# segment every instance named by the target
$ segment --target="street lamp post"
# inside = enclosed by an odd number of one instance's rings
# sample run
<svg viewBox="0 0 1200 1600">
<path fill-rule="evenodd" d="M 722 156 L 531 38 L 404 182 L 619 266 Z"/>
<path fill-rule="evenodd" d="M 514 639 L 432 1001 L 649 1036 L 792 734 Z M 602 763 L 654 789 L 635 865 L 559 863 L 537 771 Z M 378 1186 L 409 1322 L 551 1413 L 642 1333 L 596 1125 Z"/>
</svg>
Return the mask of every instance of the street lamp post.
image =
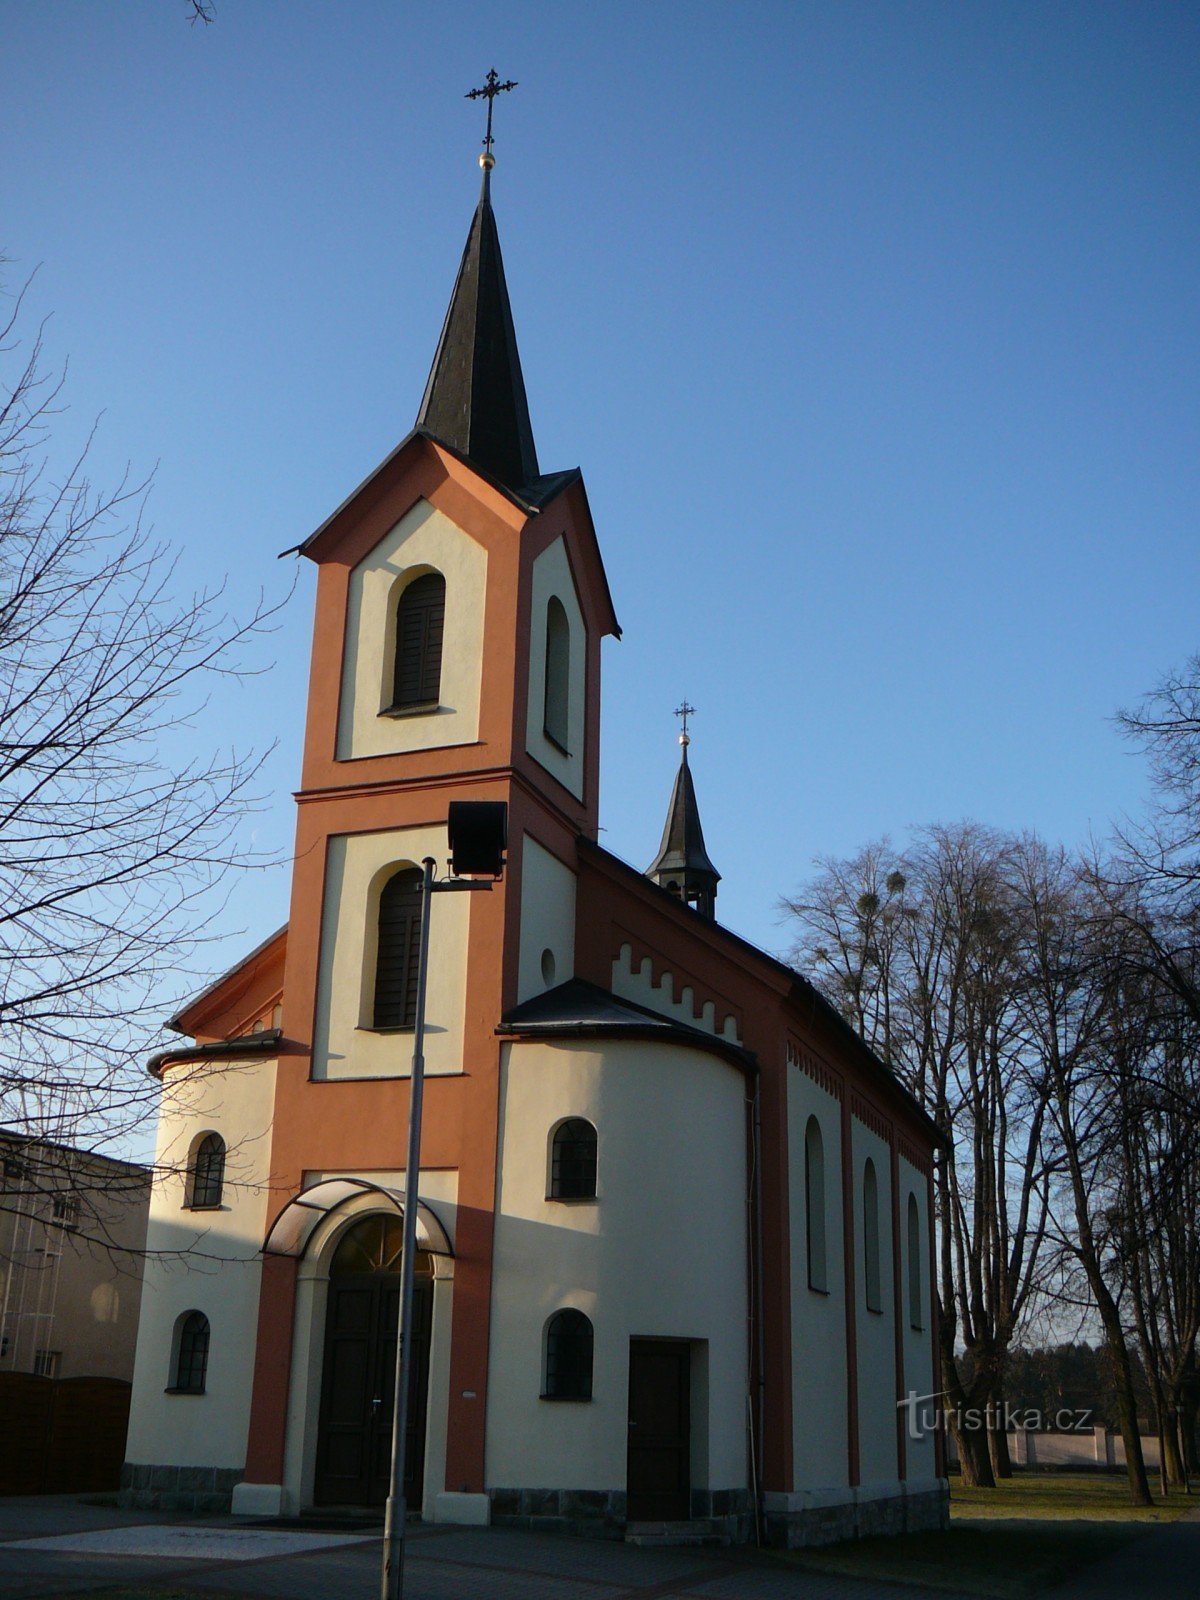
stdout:
<svg viewBox="0 0 1200 1600">
<path fill-rule="evenodd" d="M 406 1442 L 412 1351 L 409 1335 L 412 1320 L 424 1075 L 424 1042 L 432 896 L 440 892 L 487 890 L 502 876 L 507 835 L 507 804 L 502 802 L 453 802 L 449 808 L 448 825 L 452 878 L 435 881 L 436 860 L 430 856 L 423 860 L 421 914 L 402 1233 L 401 1278 L 393 1406 L 389 1492 L 385 1513 L 381 1600 L 401 1600 L 407 1506 L 405 1491 Z"/>
</svg>

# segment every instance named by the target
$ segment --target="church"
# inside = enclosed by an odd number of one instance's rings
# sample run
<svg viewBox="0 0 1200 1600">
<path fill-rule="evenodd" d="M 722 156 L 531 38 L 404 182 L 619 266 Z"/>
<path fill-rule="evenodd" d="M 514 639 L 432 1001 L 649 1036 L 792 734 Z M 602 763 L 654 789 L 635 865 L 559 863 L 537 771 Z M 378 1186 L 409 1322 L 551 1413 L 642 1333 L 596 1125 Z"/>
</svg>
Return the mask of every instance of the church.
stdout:
<svg viewBox="0 0 1200 1600">
<path fill-rule="evenodd" d="M 912 1402 L 937 1388 L 931 1165 L 940 1134 L 916 1102 L 805 977 L 723 928 L 684 736 L 659 854 L 637 871 L 598 843 L 601 644 L 620 633 L 581 471 L 542 471 L 535 447 L 492 203 L 489 142 L 480 194 L 414 428 L 297 550 L 318 572 L 289 922 L 170 1020 L 181 1041 L 149 1062 L 162 1087 L 154 1194 L 122 1500 L 130 1506 L 275 1516 L 383 1504 L 388 1482 L 402 1216 L 414 1207 L 417 1245 L 404 1473 L 407 1503 L 427 1521 L 637 1537 L 641 1527 L 786 1546 L 944 1526 L 948 1501 L 940 1441 Z M 507 868 L 488 893 L 439 895 L 430 913 L 423 1139 L 419 1174 L 404 1171 L 425 858 L 446 872 L 448 806 L 461 799 L 507 803 Z"/>
</svg>

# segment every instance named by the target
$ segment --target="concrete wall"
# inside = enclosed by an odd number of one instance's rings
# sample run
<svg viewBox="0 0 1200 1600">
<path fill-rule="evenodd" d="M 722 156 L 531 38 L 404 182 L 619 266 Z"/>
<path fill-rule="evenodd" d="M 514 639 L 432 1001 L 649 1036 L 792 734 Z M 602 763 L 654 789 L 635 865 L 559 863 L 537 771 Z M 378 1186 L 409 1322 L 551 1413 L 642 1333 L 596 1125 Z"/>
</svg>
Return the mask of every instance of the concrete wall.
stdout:
<svg viewBox="0 0 1200 1600">
<path fill-rule="evenodd" d="M 576 875 L 528 834 L 524 836 L 522 852 L 521 899 L 519 946 L 518 1003 L 572 978 L 574 970 L 574 947 Z"/>
<path fill-rule="evenodd" d="M 564 539 L 559 537 L 535 559 L 532 572 L 532 602 L 529 643 L 529 688 L 525 746 L 530 754 L 579 799 L 583 799 L 586 695 L 586 634 Z M 557 597 L 564 608 L 570 629 L 569 708 L 567 750 L 563 753 L 544 734 L 547 606 L 552 595 Z"/>
<path fill-rule="evenodd" d="M 34 1141 L 0 1141 L 5 1169 L 0 1191 L 0 1372 L 34 1372 L 39 1351 L 57 1352 L 57 1377 L 93 1376 L 130 1380 L 133 1374 L 149 1201 L 149 1174 L 146 1169 Z M 55 1218 L 55 1201 L 70 1214 Z"/>
<path fill-rule="evenodd" d="M 351 573 L 347 603 L 345 656 L 338 722 L 337 757 L 341 760 L 468 743 L 478 738 L 487 560 L 483 547 L 423 499 L 417 503 Z M 439 709 L 400 717 L 383 714 L 392 701 L 395 648 L 395 613 L 400 594 L 409 581 L 432 570 L 440 573 L 447 582 Z"/>
<path fill-rule="evenodd" d="M 858 1397 L 860 1464 L 860 1483 L 865 1488 L 875 1485 L 894 1487 L 897 1482 L 897 1426 L 892 1237 L 890 1151 L 885 1141 L 854 1116 L 852 1120 L 852 1160 L 851 1187 L 854 1211 L 854 1266 L 856 1277 Z M 864 1171 L 868 1157 L 874 1164 L 878 1195 L 880 1311 L 867 1310 L 863 1203 Z"/>
<path fill-rule="evenodd" d="M 934 1312 L 934 1287 L 930 1280 L 928 1190 L 926 1177 L 901 1156 L 899 1160 L 901 1268 L 901 1322 L 904 1344 L 904 1392 L 931 1396 L 939 1386 L 934 1380 L 933 1322 Z M 913 1438 L 914 1428 L 908 1427 L 906 1439 L 906 1473 L 911 1478 L 933 1478 L 936 1472 L 935 1434 L 920 1427 L 920 1418 L 927 1406 L 916 1407 L 919 1437 Z M 915 1200 L 919 1224 L 919 1257 L 917 1263 L 921 1304 L 920 1328 L 913 1328 L 909 1297 L 911 1261 L 908 1228 L 908 1208 L 910 1196 Z"/>
<path fill-rule="evenodd" d="M 842 1211 L 841 1139 L 841 1104 L 795 1064 L 788 1067 L 788 1114 L 791 1269 L 792 1358 L 794 1488 L 798 1490 L 844 1489 L 848 1484 L 846 1324 Z M 827 1293 L 821 1294 L 808 1286 L 804 1150 L 809 1117 L 816 1117 L 821 1130 L 824 1154 Z"/>
<path fill-rule="evenodd" d="M 148 1248 L 126 1457 L 130 1463 L 232 1469 L 244 1465 L 256 1334 L 261 1248 L 265 1230 L 276 1063 L 259 1061 L 168 1069 L 160 1112 L 147 1244 Z M 206 1387 L 204 1394 L 170 1394 L 172 1351 L 177 1320 L 192 1309 L 205 1313 L 211 1329 Z M 196 1211 L 186 1209 L 185 1166 L 196 1139 L 208 1130 L 221 1134 L 227 1147 L 224 1189 L 219 1209 Z"/>
<path fill-rule="evenodd" d="M 712 1055 L 683 1047 L 614 1041 L 605 1045 L 525 1042 L 506 1045 L 502 1067 L 501 1153 L 487 1421 L 488 1489 L 624 1491 L 626 1479 L 629 1338 L 653 1335 L 698 1341 L 693 1368 L 693 1490 L 744 1488 L 747 1481 L 746 1411 L 747 1339 L 746 1187 L 744 1081 L 736 1070 Z M 545 1325 L 552 1312 L 573 1306 L 588 1315 L 594 1326 L 594 1381 L 591 1401 L 540 1400 Z M 598 1133 L 598 1192 L 595 1201 L 546 1200 L 547 1147 L 551 1129 L 569 1115 L 590 1119 Z"/>
</svg>

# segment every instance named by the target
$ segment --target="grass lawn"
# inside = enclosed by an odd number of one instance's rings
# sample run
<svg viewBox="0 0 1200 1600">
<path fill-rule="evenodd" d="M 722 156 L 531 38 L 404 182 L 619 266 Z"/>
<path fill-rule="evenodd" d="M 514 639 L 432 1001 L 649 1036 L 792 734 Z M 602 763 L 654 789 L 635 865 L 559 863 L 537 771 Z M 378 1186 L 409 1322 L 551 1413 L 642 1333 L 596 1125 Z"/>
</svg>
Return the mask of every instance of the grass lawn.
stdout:
<svg viewBox="0 0 1200 1600">
<path fill-rule="evenodd" d="M 1129 1506 L 1127 1480 L 1122 1476 L 1066 1474 L 1016 1476 L 991 1490 L 967 1489 L 952 1479 L 950 1531 L 853 1541 L 814 1550 L 789 1552 L 789 1563 L 808 1570 L 832 1572 L 880 1582 L 907 1582 L 965 1592 L 994 1600 L 1020 1600 L 1042 1594 L 1077 1574 L 1081 1569 L 1116 1553 L 1126 1544 L 1153 1531 L 1144 1525 L 1171 1521 L 1200 1500 L 1177 1494 L 1149 1509 Z"/>
</svg>

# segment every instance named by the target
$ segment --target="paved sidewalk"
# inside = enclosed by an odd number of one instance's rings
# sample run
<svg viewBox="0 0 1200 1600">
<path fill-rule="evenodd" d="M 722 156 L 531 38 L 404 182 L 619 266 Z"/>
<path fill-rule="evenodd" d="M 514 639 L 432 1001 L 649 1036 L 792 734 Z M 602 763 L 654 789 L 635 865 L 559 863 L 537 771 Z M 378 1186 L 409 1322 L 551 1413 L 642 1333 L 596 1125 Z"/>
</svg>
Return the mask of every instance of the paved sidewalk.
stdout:
<svg viewBox="0 0 1200 1600">
<path fill-rule="evenodd" d="M 302 1529 L 256 1526 L 245 1518 L 180 1519 L 86 1504 L 68 1496 L 0 1500 L 0 1596 L 17 1600 L 61 1594 L 81 1594 L 122 1585 L 170 1584 L 180 1594 L 228 1595 L 231 1600 L 377 1600 L 381 1552 L 379 1531 Z M 405 1600 L 888 1600 L 916 1600 L 923 1596 L 962 1600 L 966 1597 L 906 1584 L 882 1584 L 784 1567 L 741 1550 L 641 1549 L 629 1545 L 493 1529 L 422 1527 L 411 1530 L 407 1543 Z M 1172 1525 L 1149 1527 L 1114 1557 L 1088 1567 L 1076 1580 L 1053 1591 L 1053 1600 L 1187 1600 L 1200 1594 L 1200 1507 Z"/>
<path fill-rule="evenodd" d="M 84 1593 L 125 1584 L 170 1584 L 181 1593 L 222 1593 L 245 1600 L 377 1600 L 381 1552 L 378 1532 L 330 1532 L 253 1527 L 245 1518 L 177 1519 L 85 1505 L 67 1496 L 0 1500 L 0 1596 L 32 1600 L 39 1596 Z M 693 1549 L 641 1549 L 618 1542 L 594 1541 L 505 1530 L 431 1527 L 410 1531 L 405 1570 L 405 1600 L 702 1600 L 879 1600 L 881 1586 L 833 1576 L 789 1570 L 740 1551 Z M 888 1584 L 886 1592 L 897 1600 L 915 1600 L 925 1590 Z"/>
</svg>

